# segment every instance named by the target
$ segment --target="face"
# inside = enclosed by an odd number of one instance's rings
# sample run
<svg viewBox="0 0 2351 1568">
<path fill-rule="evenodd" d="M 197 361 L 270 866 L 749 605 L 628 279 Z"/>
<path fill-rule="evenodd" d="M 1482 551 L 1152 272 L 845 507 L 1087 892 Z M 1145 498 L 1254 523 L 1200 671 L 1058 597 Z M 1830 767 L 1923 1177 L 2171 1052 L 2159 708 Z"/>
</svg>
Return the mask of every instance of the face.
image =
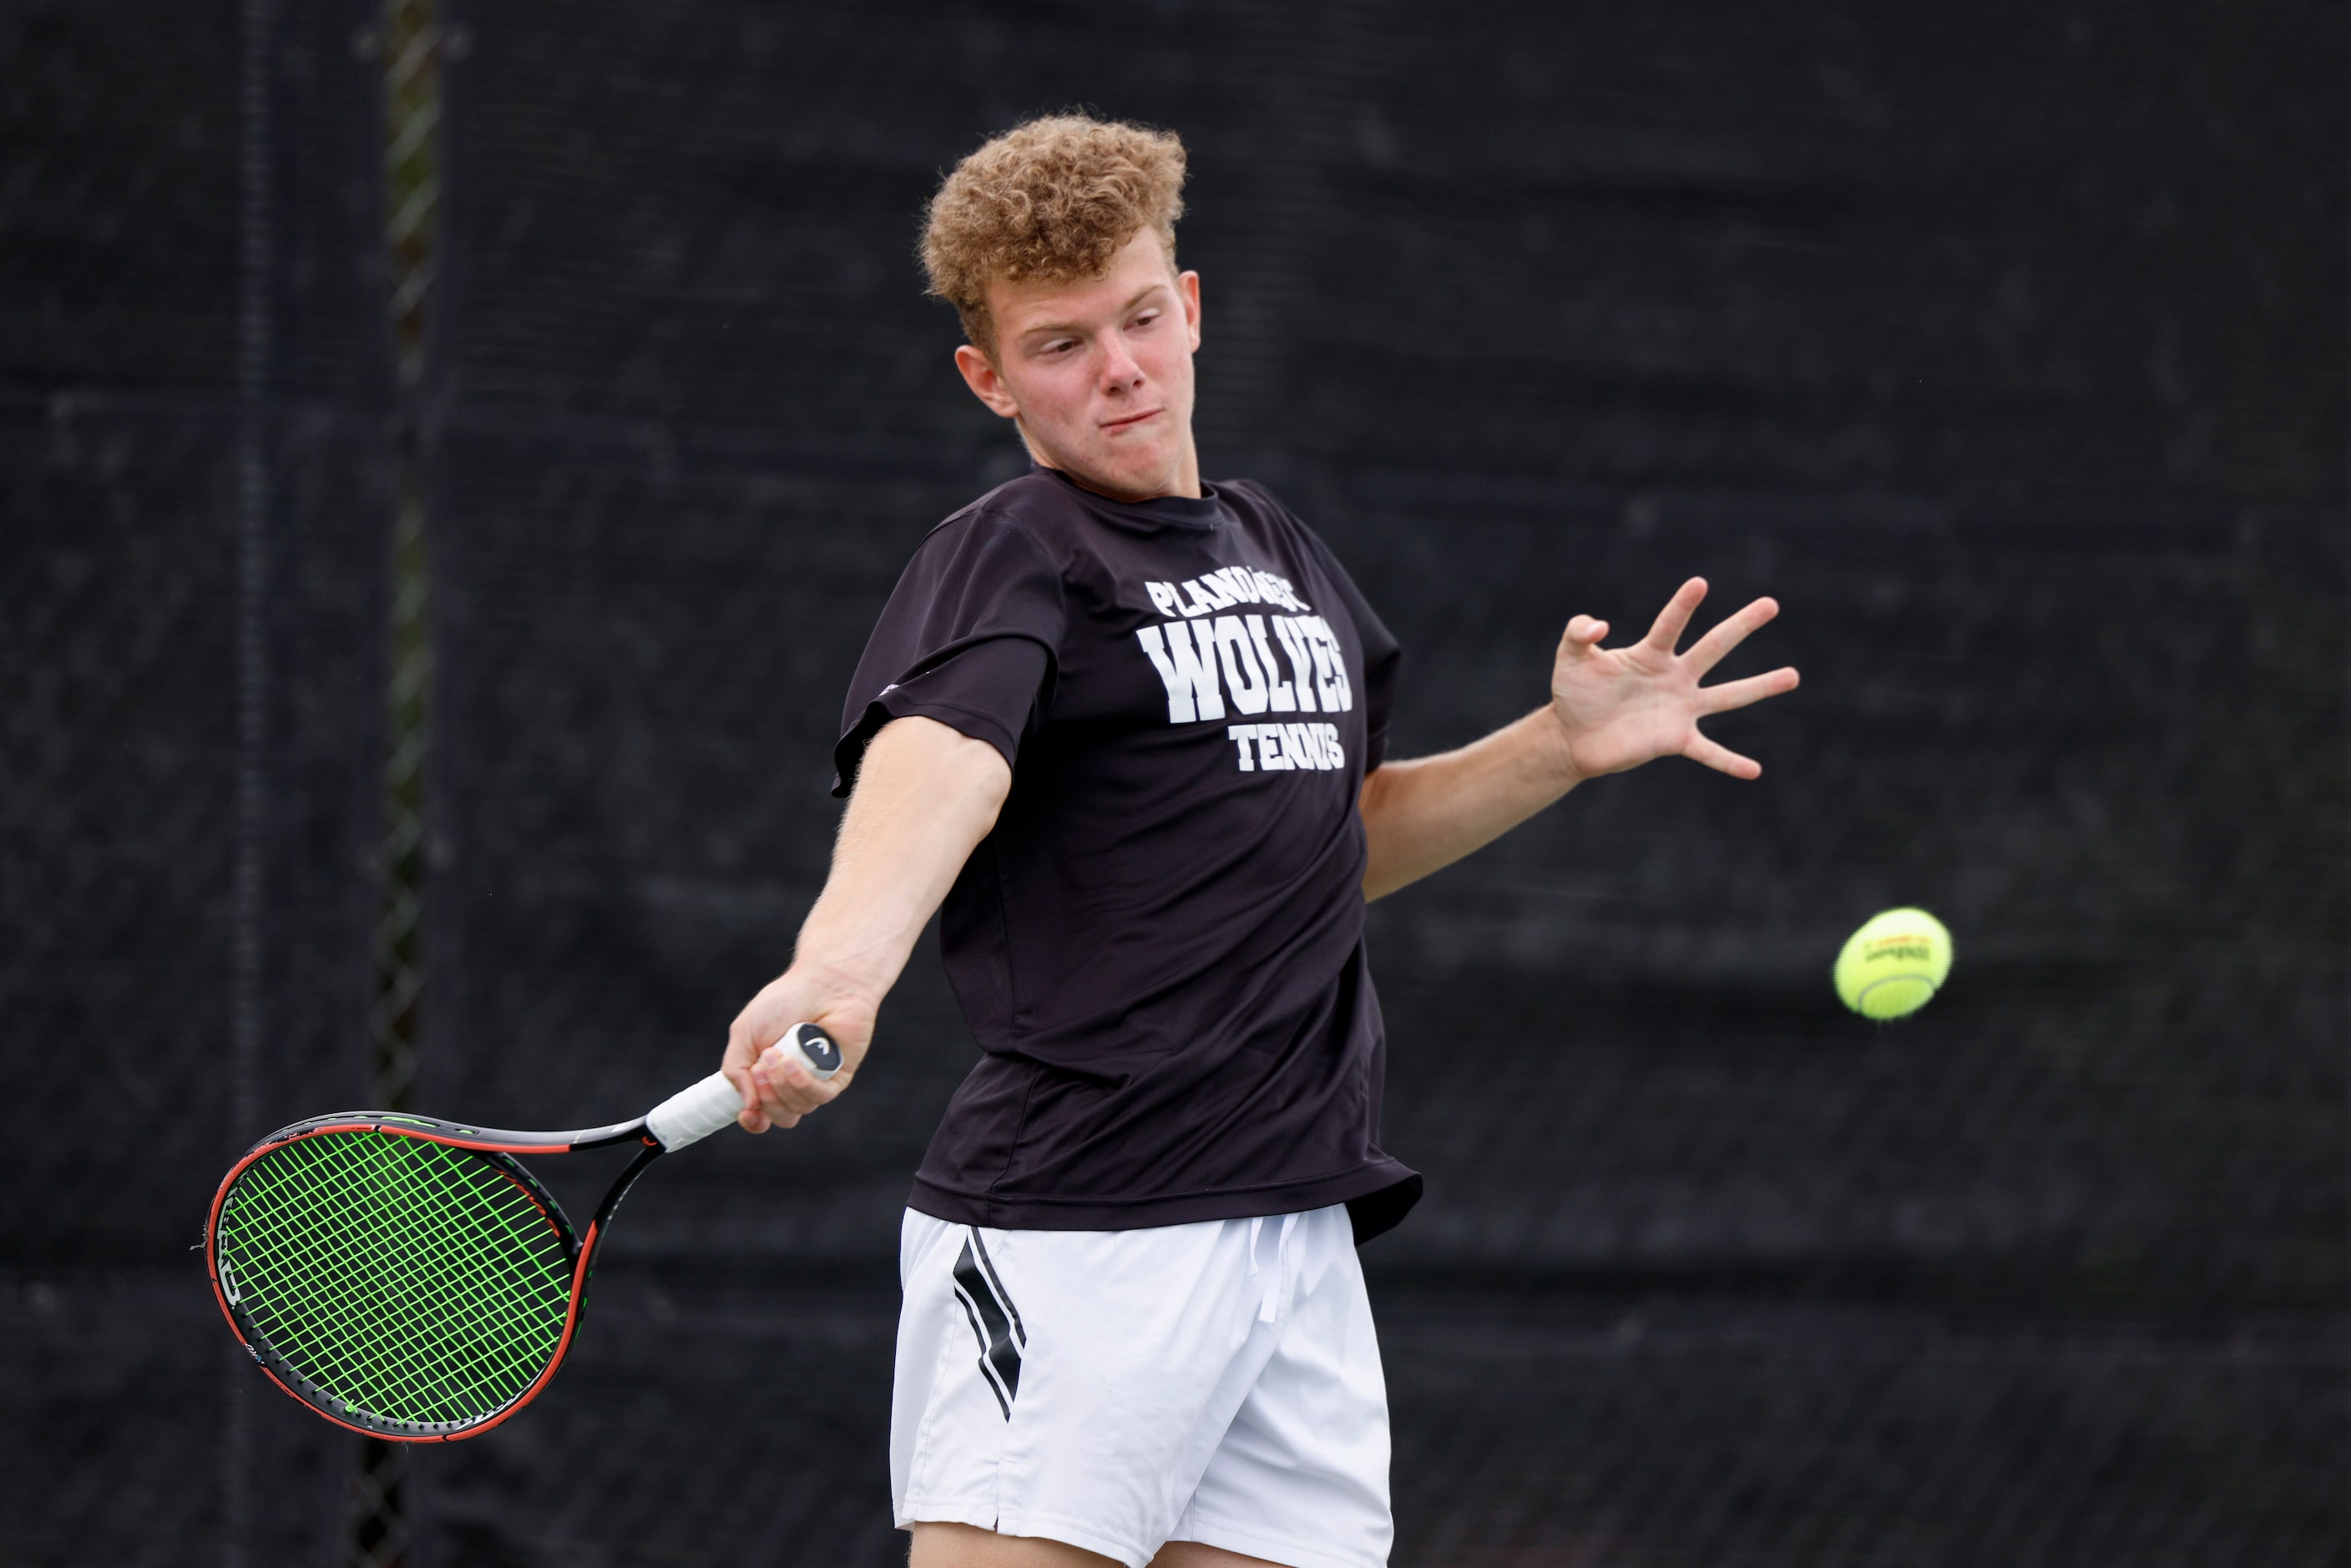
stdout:
<svg viewBox="0 0 2351 1568">
<path fill-rule="evenodd" d="M 1198 466 L 1192 436 L 1193 356 L 1201 340 L 1197 274 L 1174 272 L 1155 235 L 1145 228 L 1120 250 L 1104 276 L 1074 283 L 991 283 L 989 296 L 998 350 L 993 361 L 968 344 L 956 350 L 956 364 L 976 395 L 998 414 L 1016 420 L 1033 457 L 1097 492 L 1127 500 L 1170 495 L 1199 497 Z"/>
</svg>

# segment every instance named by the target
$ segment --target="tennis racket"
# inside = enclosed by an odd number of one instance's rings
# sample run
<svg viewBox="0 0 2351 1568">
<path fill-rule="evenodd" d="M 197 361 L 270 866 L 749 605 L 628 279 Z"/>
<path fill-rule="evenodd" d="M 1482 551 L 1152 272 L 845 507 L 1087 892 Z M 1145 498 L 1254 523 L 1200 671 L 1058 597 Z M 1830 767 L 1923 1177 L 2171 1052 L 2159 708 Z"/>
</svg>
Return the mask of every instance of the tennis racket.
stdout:
<svg viewBox="0 0 2351 1568">
<path fill-rule="evenodd" d="M 273 1133 L 248 1150 L 219 1185 L 204 1241 L 215 1297 L 233 1329 L 273 1382 L 331 1422 L 388 1440 L 456 1441 L 491 1429 L 544 1390 L 577 1335 L 596 1250 L 622 1197 L 652 1162 L 734 1123 L 741 1103 L 734 1086 L 716 1072 L 632 1121 L 589 1130 L 542 1133 L 501 1131 L 392 1113 L 341 1113 L 311 1118 Z M 583 1236 L 576 1233 L 556 1200 L 517 1158 L 632 1144 L 643 1145 L 606 1194 Z M 831 1079 L 842 1063 L 838 1045 L 817 1026 L 800 1023 L 785 1034 L 818 1079 Z"/>
</svg>

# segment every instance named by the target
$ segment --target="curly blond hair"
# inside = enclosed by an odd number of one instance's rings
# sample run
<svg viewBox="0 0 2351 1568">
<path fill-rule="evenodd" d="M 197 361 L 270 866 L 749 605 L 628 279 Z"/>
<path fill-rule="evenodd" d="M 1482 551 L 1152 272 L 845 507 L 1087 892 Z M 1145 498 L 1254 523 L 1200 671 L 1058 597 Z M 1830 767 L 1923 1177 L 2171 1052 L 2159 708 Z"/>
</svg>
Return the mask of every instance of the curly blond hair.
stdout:
<svg viewBox="0 0 2351 1568">
<path fill-rule="evenodd" d="M 1073 113 L 1034 119 L 998 136 L 962 160 L 943 183 L 929 206 L 920 251 L 933 294 L 955 305 L 970 342 L 993 359 L 996 335 L 986 292 L 991 279 L 1066 281 L 1099 277 L 1134 235 L 1147 226 L 1157 235 L 1172 266 L 1187 156 L 1176 134 Z"/>
</svg>

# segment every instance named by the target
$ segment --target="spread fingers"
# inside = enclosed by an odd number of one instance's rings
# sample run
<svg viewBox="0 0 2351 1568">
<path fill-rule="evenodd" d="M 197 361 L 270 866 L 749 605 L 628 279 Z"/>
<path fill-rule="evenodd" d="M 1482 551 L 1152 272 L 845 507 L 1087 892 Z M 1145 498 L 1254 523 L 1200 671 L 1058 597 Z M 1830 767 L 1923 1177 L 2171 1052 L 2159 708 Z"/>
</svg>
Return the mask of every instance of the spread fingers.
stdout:
<svg viewBox="0 0 2351 1568">
<path fill-rule="evenodd" d="M 1801 681 L 1798 673 L 1793 667 L 1784 667 L 1765 674 L 1699 688 L 1702 713 L 1714 714 L 1743 707 L 1755 702 L 1795 689 Z"/>
<path fill-rule="evenodd" d="M 1684 658 L 1696 674 L 1703 675 L 1753 632 L 1775 618 L 1780 608 L 1774 599 L 1765 597 L 1757 599 L 1715 626 L 1693 645 Z"/>
<path fill-rule="evenodd" d="M 1687 758 L 1735 778 L 1750 780 L 1760 777 L 1761 766 L 1752 759 L 1733 752 L 1707 737 L 1694 732 L 1683 753 Z"/>
<path fill-rule="evenodd" d="M 1681 586 L 1664 607 L 1644 641 L 1645 644 L 1661 653 L 1671 653 L 1697 608 L 1707 593 L 1707 583 L 1703 578 L 1691 578 Z"/>
</svg>

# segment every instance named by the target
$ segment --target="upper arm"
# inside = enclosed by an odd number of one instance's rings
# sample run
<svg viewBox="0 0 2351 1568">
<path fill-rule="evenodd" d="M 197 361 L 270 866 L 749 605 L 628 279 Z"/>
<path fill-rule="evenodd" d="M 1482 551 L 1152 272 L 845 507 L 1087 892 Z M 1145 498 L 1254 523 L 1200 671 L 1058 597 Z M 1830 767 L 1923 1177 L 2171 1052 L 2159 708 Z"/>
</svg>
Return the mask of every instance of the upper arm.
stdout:
<svg viewBox="0 0 2351 1568">
<path fill-rule="evenodd" d="M 862 800 L 872 807 L 886 802 L 983 811 L 990 826 L 1011 788 L 1011 768 L 997 747 L 930 717 L 912 716 L 888 721 L 867 747 L 851 800 L 852 812 Z"/>
</svg>

